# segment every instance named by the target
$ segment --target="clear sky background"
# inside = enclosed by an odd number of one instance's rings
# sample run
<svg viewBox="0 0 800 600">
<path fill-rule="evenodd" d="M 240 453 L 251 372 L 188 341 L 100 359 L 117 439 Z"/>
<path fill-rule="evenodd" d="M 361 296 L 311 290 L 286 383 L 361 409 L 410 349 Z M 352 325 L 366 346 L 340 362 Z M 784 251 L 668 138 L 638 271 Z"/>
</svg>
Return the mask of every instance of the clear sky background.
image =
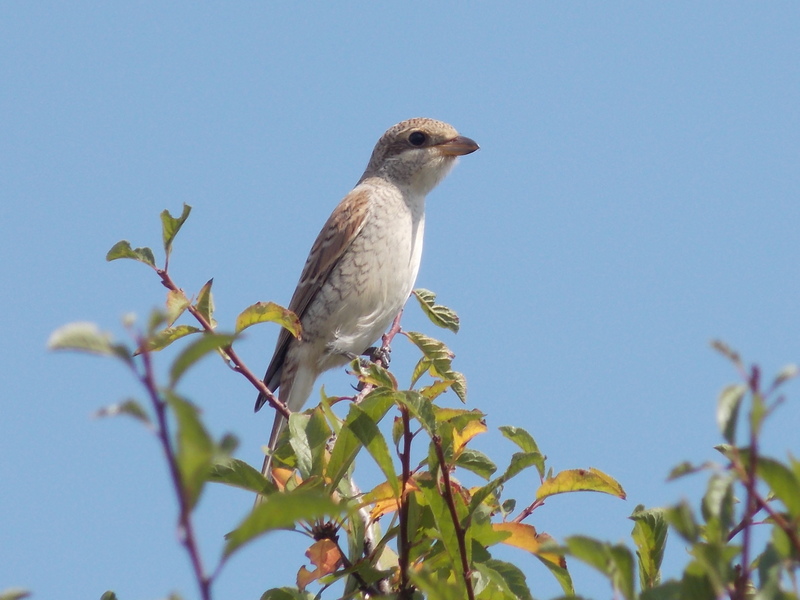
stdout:
<svg viewBox="0 0 800 600">
<path fill-rule="evenodd" d="M 171 589 L 196 598 L 187 559 L 174 539 L 175 505 L 158 446 L 138 424 L 128 419 L 92 420 L 96 408 L 142 393 L 125 370 L 113 361 L 44 350 L 50 332 L 68 321 L 89 320 L 124 337 L 120 318 L 131 311 L 142 317 L 165 297 L 154 273 L 134 262 L 105 263 L 105 252 L 120 239 L 159 248 L 161 209 L 179 213 L 183 201 L 195 207 L 176 244 L 171 273 L 189 294 L 214 276 L 218 322 L 227 329 L 242 308 L 262 299 L 288 303 L 311 243 L 330 211 L 358 179 L 380 134 L 392 124 L 415 115 L 443 119 L 481 144 L 429 197 L 426 245 L 417 286 L 432 289 L 463 318 L 458 336 L 434 329 L 412 305 L 404 325 L 442 338 L 457 355 L 455 366 L 469 378 L 469 406 L 485 411 L 491 431 L 475 444 L 502 462 L 514 449 L 495 429 L 509 423 L 529 429 L 555 469 L 595 466 L 620 480 L 629 500 L 593 494 L 554 497 L 527 521 L 557 538 L 580 532 L 614 542 L 628 539 L 635 505 L 661 506 L 686 497 L 696 503 L 703 491 L 703 478 L 664 481 L 673 464 L 716 457 L 715 395 L 737 375 L 708 343 L 721 337 L 771 374 L 786 363 L 800 361 L 798 242 L 800 171 L 800 3 L 646 3 L 362 3 L 309 6 L 251 2 L 38 3 L 0 2 L 0 236 L 3 326 L 0 491 L 0 585 L 32 588 L 36 598 L 96 598 L 111 588 L 124 600 L 164 597 Z M 188 376 L 180 390 L 201 405 L 214 434 L 233 431 L 242 439 L 238 457 L 258 464 L 273 416 L 252 411 L 255 391 L 212 356 Z M 291 534 L 266 537 L 235 557 L 216 584 L 217 598 L 256 598 L 268 587 L 292 583 L 307 540 Z M 197 518 L 208 563 L 217 556 L 223 537 L 249 509 L 253 499 L 242 491 L 214 489 L 204 499 Z M 781 458 L 798 447 L 800 385 L 789 385 L 789 401 L 767 427 L 768 450 Z M 238 349 L 254 371 L 265 369 L 278 329 L 262 325 L 251 330 Z M 556 596 L 560 589 L 535 559 L 512 549 L 505 557 L 523 566 L 537 598 Z M 577 591 L 599 599 L 611 594 L 603 581 L 574 565 Z M 681 543 L 671 538 L 665 574 L 676 577 L 687 560 Z M 532 473 L 505 491 L 524 505 L 537 487 Z M 406 374 L 415 354 L 403 340 L 396 341 L 393 367 Z M 337 371 L 323 379 L 330 394 L 347 394 L 351 379 Z"/>
</svg>

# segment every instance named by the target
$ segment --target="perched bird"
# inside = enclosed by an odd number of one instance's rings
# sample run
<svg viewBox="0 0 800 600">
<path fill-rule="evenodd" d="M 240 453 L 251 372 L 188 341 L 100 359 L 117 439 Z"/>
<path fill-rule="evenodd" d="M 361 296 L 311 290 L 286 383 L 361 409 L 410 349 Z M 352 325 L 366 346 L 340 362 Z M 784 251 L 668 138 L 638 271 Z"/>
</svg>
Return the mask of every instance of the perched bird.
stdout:
<svg viewBox="0 0 800 600">
<path fill-rule="evenodd" d="M 388 129 L 378 141 L 365 171 L 355 187 L 338 205 L 328 219 L 314 242 L 289 306 L 302 323 L 302 340 L 297 340 L 284 329 L 280 332 L 274 354 L 263 380 L 271 391 L 279 390 L 279 398 L 293 411 L 300 410 L 310 395 L 315 381 L 322 372 L 345 364 L 355 356 L 363 353 L 383 334 L 409 298 L 419 269 L 423 243 L 425 196 L 444 178 L 460 156 L 475 152 L 479 147 L 473 140 L 462 136 L 448 123 L 425 118 L 405 120 Z M 273 451 L 286 419 L 277 413 L 268 445 Z M 255 406 L 257 412 L 267 400 L 260 393 Z M 270 463 L 269 455 L 264 462 L 263 473 L 267 474 Z"/>
</svg>

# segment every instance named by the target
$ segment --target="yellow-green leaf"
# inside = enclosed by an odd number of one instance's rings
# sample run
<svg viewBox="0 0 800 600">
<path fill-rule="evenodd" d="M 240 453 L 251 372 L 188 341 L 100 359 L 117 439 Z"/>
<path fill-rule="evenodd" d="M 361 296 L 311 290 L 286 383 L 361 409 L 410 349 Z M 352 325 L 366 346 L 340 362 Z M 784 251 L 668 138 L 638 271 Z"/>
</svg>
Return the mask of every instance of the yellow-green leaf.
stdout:
<svg viewBox="0 0 800 600">
<path fill-rule="evenodd" d="M 181 216 L 177 218 L 173 217 L 166 208 L 161 214 L 163 244 L 167 257 L 170 254 L 173 240 L 188 217 L 192 207 L 184 203 Z"/>
<path fill-rule="evenodd" d="M 746 392 L 747 388 L 744 384 L 728 385 L 720 394 L 717 406 L 717 420 L 718 426 L 724 437 L 727 442 L 732 444 L 734 441 L 740 406 Z"/>
<path fill-rule="evenodd" d="M 166 305 L 167 310 L 166 315 L 166 322 L 167 326 L 171 326 L 175 322 L 191 303 L 182 290 L 169 290 L 167 294 Z"/>
<path fill-rule="evenodd" d="M 594 468 L 587 469 L 573 469 L 560 472 L 553 477 L 546 479 L 537 490 L 536 499 L 542 499 L 560 493 L 583 491 L 590 491 L 606 493 L 623 499 L 627 497 L 620 484 L 610 476 Z"/>
<path fill-rule="evenodd" d="M 169 327 L 157 333 L 146 341 L 146 349 L 151 352 L 155 351 L 159 351 L 165 348 L 180 338 L 196 333 L 200 333 L 202 330 L 196 327 L 188 325 L 179 325 L 174 327 Z M 137 355 L 141 353 L 141 348 L 136 351 Z"/>
<path fill-rule="evenodd" d="M 433 324 L 457 333 L 459 329 L 459 318 L 454 311 L 444 306 L 435 304 L 436 295 L 431 291 L 424 289 L 415 289 L 412 293 L 417 299 L 423 311 Z"/>
<path fill-rule="evenodd" d="M 248 307 L 240 313 L 236 320 L 235 329 L 237 333 L 255 324 L 263 322 L 271 322 L 279 324 L 290 332 L 296 339 L 301 339 L 301 326 L 299 318 L 291 311 L 273 302 L 259 302 Z"/>
<path fill-rule="evenodd" d="M 132 363 L 132 355 L 130 350 L 126 345 L 113 343 L 110 333 L 100 331 L 94 323 L 86 322 L 75 322 L 61 327 L 53 332 L 47 342 L 47 348 L 51 350 L 67 350 L 80 351 L 98 355 L 116 356 L 128 364 Z"/>
<path fill-rule="evenodd" d="M 353 372 L 363 384 L 368 384 L 377 387 L 384 387 L 393 390 L 398 390 L 398 384 L 392 373 L 380 365 L 372 362 L 365 364 L 358 357 L 350 363 Z"/>
<path fill-rule="evenodd" d="M 203 286 L 198 294 L 195 306 L 202 316 L 214 327 L 216 324 L 213 319 L 214 305 L 211 290 L 213 283 L 213 277 Z"/>
</svg>

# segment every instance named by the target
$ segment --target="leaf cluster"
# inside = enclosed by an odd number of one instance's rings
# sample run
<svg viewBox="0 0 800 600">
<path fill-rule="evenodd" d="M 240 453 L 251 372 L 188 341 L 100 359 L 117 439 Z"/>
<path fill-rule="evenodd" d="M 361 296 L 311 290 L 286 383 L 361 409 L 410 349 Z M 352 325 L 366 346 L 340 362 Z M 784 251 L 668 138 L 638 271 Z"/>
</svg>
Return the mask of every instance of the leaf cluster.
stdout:
<svg viewBox="0 0 800 600">
<path fill-rule="evenodd" d="M 502 467 L 471 444 L 489 429 L 480 410 L 445 405 L 448 392 L 467 403 L 467 378 L 453 367 L 454 355 L 443 342 L 420 332 L 393 331 L 384 338 L 387 346 L 397 334 L 406 339 L 419 357 L 405 384 L 379 362 L 353 361 L 350 366 L 359 393 L 347 398 L 322 397 L 320 403 L 302 413 L 292 413 L 275 398 L 271 406 L 288 416 L 288 425 L 274 454 L 271 472 L 266 475 L 235 456 L 237 441 L 231 434 L 213 440 L 196 405 L 179 394 L 178 385 L 203 356 L 217 352 L 231 369 L 246 378 L 262 393 L 269 391 L 236 355 L 235 345 L 242 330 L 262 322 L 275 322 L 302 339 L 301 323 L 292 312 L 271 302 L 257 302 L 241 312 L 227 334 L 216 329 L 211 279 L 192 298 L 175 285 L 168 270 L 174 239 L 192 210 L 185 204 L 180 218 L 161 213 L 164 267 L 158 268 L 153 250 L 119 242 L 108 253 L 107 260 L 132 259 L 152 267 L 168 290 L 166 302 L 152 313 L 143 331 L 130 327 L 133 344 L 120 343 L 91 323 L 73 323 L 54 332 L 48 345 L 121 359 L 141 383 L 147 401 L 129 399 L 99 411 L 103 415 L 129 415 L 145 425 L 162 446 L 173 480 L 182 542 L 192 564 L 202 599 L 212 598 L 212 584 L 226 562 L 255 539 L 277 529 L 289 529 L 308 537 L 307 566 L 300 557 L 294 584 L 266 590 L 262 599 L 311 598 L 309 587 L 315 585 L 321 598 L 338 581 L 346 599 L 391 595 L 398 598 L 469 599 L 533 598 L 521 566 L 497 559 L 492 553 L 500 544 L 518 548 L 541 562 L 569 598 L 576 595 L 566 558 L 582 561 L 606 576 L 617 597 L 629 599 L 798 598 L 794 579 L 800 554 L 800 464 L 791 457 L 786 463 L 760 454 L 759 443 L 764 421 L 781 401 L 771 397 L 798 370 L 786 368 L 764 392 L 757 368 L 746 371 L 736 354 L 718 344 L 743 375 L 744 382 L 724 389 L 716 413 L 725 444 L 719 447 L 725 464 L 679 467 L 674 476 L 705 470 L 711 474 L 699 515 L 686 503 L 648 510 L 639 505 L 631 515 L 633 548 L 576 535 L 559 542 L 530 523 L 546 500 L 563 493 L 594 491 L 625 498 L 625 492 L 615 479 L 593 467 L 552 472 L 532 435 L 520 427 L 504 426 L 498 430 L 516 451 Z M 259 497 L 253 509 L 240 523 L 232 524 L 213 570 L 204 568 L 192 527 L 198 501 L 209 484 L 232 486 Z M 670 526 L 688 545 L 690 561 L 681 579 L 662 582 L 660 568 Z M 459 317 L 427 290 L 414 291 L 421 308 L 434 325 L 457 333 Z M 158 351 L 179 341 L 183 345 L 169 366 L 167 382 L 157 382 L 152 365 Z M 504 495 L 507 481 L 523 476 L 534 492 L 521 503 Z M 365 460 L 376 464 L 381 480 L 364 492 L 357 482 Z M 760 512 L 772 535 L 765 547 L 756 549 L 751 531 Z M 745 443 L 738 442 L 739 416 L 746 404 L 750 407 Z M 332 408 L 336 402 L 348 402 L 344 417 Z"/>
</svg>

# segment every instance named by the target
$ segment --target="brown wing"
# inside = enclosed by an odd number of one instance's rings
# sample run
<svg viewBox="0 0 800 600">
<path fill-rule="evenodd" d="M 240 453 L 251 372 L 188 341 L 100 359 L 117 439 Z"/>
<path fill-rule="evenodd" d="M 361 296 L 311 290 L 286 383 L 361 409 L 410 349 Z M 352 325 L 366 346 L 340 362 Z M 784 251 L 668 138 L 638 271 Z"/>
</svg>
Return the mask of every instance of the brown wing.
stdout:
<svg viewBox="0 0 800 600">
<path fill-rule="evenodd" d="M 302 320 L 308 307 L 343 254 L 364 226 L 369 210 L 369 194 L 367 190 L 360 190 L 349 193 L 333 211 L 320 232 L 313 245 L 301 274 L 299 282 L 288 307 Z M 280 375 L 292 335 L 285 329 L 281 329 L 274 354 L 268 367 L 264 379 L 265 384 L 273 391 L 279 386 Z M 263 404 L 265 400 L 260 394 L 256 404 L 256 412 Z"/>
</svg>

